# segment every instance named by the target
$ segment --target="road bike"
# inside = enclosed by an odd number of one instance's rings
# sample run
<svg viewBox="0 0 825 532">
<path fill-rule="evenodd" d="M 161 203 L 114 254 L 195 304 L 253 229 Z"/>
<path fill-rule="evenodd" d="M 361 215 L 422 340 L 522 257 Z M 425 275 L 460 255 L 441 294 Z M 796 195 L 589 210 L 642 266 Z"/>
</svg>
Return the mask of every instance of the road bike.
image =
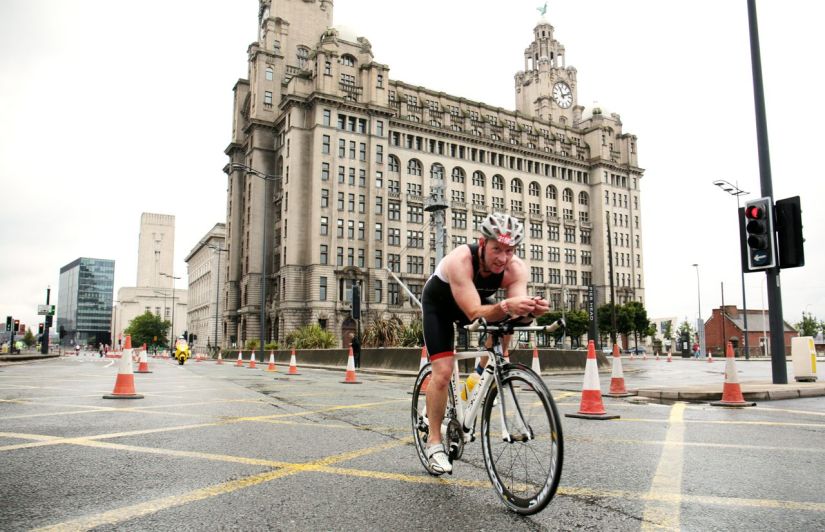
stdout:
<svg viewBox="0 0 825 532">
<path fill-rule="evenodd" d="M 512 320 L 494 324 L 479 320 L 465 327 L 468 331 L 481 333 L 481 346 L 487 334 L 493 339 L 488 361 L 482 376 L 465 401 L 461 399 L 458 360 L 474 358 L 478 352 L 457 353 L 454 358 L 454 368 L 449 386 L 446 412 L 440 431 L 451 462 L 462 457 L 465 444 L 474 441 L 477 418 L 480 413 L 483 457 L 486 471 L 497 494 L 509 509 L 523 515 L 535 514 L 545 508 L 555 494 L 560 480 L 563 460 L 563 437 L 559 414 L 551 394 L 541 377 L 525 365 L 508 362 L 502 347 L 502 338 L 517 332 L 553 332 L 564 326 L 564 320 L 558 320 L 549 326 L 519 326 Z M 431 376 L 431 366 L 428 362 L 420 370 L 413 389 L 411 417 L 414 441 L 418 456 L 427 471 L 431 473 L 425 451 L 430 428 L 426 410 L 426 388 Z"/>
</svg>

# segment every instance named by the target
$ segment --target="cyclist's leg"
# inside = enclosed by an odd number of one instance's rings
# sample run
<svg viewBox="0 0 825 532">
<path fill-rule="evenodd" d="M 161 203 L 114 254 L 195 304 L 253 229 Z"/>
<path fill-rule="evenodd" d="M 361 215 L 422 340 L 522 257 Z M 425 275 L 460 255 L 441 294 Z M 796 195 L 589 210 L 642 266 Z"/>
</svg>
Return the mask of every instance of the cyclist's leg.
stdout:
<svg viewBox="0 0 825 532">
<path fill-rule="evenodd" d="M 427 390 L 426 401 L 426 406 L 430 429 L 428 440 L 429 445 L 441 444 L 441 428 L 448 400 L 448 386 L 452 373 L 454 362 L 453 352 L 445 353 L 441 353 L 442 357 L 431 356 L 432 376 Z"/>
</svg>

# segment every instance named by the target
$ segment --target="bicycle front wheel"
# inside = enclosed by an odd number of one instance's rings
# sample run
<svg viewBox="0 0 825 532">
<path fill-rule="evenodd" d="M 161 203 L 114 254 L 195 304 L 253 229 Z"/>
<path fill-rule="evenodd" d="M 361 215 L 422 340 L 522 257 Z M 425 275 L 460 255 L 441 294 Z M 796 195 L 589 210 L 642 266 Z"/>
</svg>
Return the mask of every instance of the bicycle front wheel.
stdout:
<svg viewBox="0 0 825 532">
<path fill-rule="evenodd" d="M 489 477 L 498 495 L 509 509 L 524 515 L 534 514 L 544 509 L 556 493 L 560 479 L 563 459 L 563 437 L 558 411 L 549 391 L 539 376 L 525 366 L 513 365 L 503 370 L 501 391 L 494 384 L 487 393 L 482 416 L 482 443 L 485 466 Z M 503 405 L 503 420 L 500 412 Z"/>
</svg>

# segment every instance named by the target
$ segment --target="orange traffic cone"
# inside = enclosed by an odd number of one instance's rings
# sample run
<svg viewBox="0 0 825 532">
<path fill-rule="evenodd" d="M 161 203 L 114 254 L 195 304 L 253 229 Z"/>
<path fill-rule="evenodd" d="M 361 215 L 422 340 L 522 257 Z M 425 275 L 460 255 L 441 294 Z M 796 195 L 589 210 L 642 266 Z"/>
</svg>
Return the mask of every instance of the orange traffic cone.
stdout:
<svg viewBox="0 0 825 532">
<path fill-rule="evenodd" d="M 350 384 L 361 384 L 361 382 L 357 380 L 355 369 L 354 357 L 352 347 L 350 347 L 348 355 L 346 372 L 344 381 L 340 381 L 341 383 Z"/>
<path fill-rule="evenodd" d="M 534 343 L 533 349 L 533 353 L 532 364 L 531 368 L 537 375 L 541 376 L 541 369 L 539 356 L 537 348 Z"/>
<path fill-rule="evenodd" d="M 741 389 L 736 372 L 735 361 L 732 344 L 728 341 L 726 352 L 726 360 L 725 379 L 722 397 L 720 401 L 711 402 L 710 404 L 714 406 L 742 407 L 747 406 L 755 406 L 756 402 L 751 402 L 745 401 Z"/>
<path fill-rule="evenodd" d="M 243 367 L 242 351 L 239 351 L 237 361 L 235 365 L 237 367 Z"/>
<path fill-rule="evenodd" d="M 290 363 L 288 371 L 289 376 L 290 375 L 300 375 L 297 368 L 295 351 L 294 347 L 291 351 Z"/>
<path fill-rule="evenodd" d="M 668 349 L 667 362 L 670 363 L 672 362 L 672 347 Z"/>
<path fill-rule="evenodd" d="M 614 343 L 613 350 L 613 358 L 611 380 L 609 393 L 603 395 L 613 397 L 625 397 L 635 395 L 635 393 L 629 392 L 626 388 L 623 373 L 620 351 L 618 345 Z"/>
<path fill-rule="evenodd" d="M 642 358 L 643 360 L 647 360 L 646 352 L 645 350 L 642 354 Z"/>
<path fill-rule="evenodd" d="M 134 373 L 153 373 L 149 369 L 148 362 L 148 358 L 147 354 L 145 350 L 140 352 L 139 364 L 138 368 Z"/>
<path fill-rule="evenodd" d="M 708 363 L 712 363 L 713 361 L 712 353 L 709 349 L 708 351 L 707 356 L 707 361 Z"/>
<path fill-rule="evenodd" d="M 221 352 L 219 350 L 217 360 L 217 365 L 222 365 L 223 363 Z"/>
<path fill-rule="evenodd" d="M 130 337 L 126 336 L 126 341 L 124 350 L 119 362 L 119 368 L 113 392 L 108 395 L 104 395 L 103 398 L 108 399 L 137 399 L 145 397 L 135 392 L 134 381 L 134 377 L 131 357 L 132 353 Z"/>
<path fill-rule="evenodd" d="M 422 346 L 421 353 L 420 364 L 419 369 L 423 368 L 429 361 L 428 360 L 426 346 Z M 424 380 L 420 388 L 420 393 L 426 393 L 428 388 L 429 383 L 431 379 L 431 373 Z"/>
<path fill-rule="evenodd" d="M 271 351 L 270 355 L 269 364 L 266 370 L 266 371 L 270 372 L 274 372 L 278 370 L 277 369 L 275 365 L 274 356 L 274 352 Z"/>
<path fill-rule="evenodd" d="M 619 415 L 607 415 L 601 398 L 601 394 L 594 340 L 588 341 L 588 351 L 583 384 L 582 394 L 579 411 L 574 414 L 565 414 L 566 417 L 603 420 L 619 418 Z"/>
<path fill-rule="evenodd" d="M 251 352 L 251 357 L 249 362 L 248 369 L 256 369 L 256 363 L 255 354 L 254 350 L 252 351 Z"/>
</svg>

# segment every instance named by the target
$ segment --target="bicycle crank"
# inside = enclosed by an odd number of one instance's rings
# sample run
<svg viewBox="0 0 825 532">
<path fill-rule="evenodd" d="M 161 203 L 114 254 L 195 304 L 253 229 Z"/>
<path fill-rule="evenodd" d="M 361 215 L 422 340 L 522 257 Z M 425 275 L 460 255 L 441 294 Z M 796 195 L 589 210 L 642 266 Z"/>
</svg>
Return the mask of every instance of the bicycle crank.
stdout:
<svg viewBox="0 0 825 532">
<path fill-rule="evenodd" d="M 451 461 L 460 459 L 463 453 L 464 445 L 463 431 L 459 422 L 455 418 L 451 418 L 448 423 L 446 431 L 446 436 L 449 443 L 449 456 Z"/>
</svg>

